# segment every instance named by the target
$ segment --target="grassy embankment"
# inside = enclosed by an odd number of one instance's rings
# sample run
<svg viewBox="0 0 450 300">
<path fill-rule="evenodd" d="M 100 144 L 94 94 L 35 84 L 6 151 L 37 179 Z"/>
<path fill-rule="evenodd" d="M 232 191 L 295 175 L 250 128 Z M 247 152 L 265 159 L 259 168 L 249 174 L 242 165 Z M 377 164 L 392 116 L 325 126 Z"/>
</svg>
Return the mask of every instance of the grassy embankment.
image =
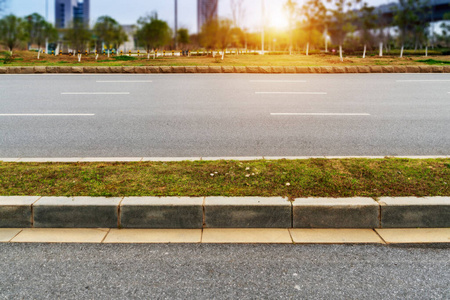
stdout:
<svg viewBox="0 0 450 300">
<path fill-rule="evenodd" d="M 146 55 L 137 56 L 113 56 L 109 58 L 105 55 L 100 55 L 97 62 L 93 54 L 87 56 L 83 55 L 80 64 L 76 56 L 63 55 L 59 56 L 54 56 L 46 54 L 41 54 L 40 60 L 37 60 L 37 53 L 29 51 L 15 51 L 13 60 L 7 64 L 3 64 L 3 60 L 6 52 L 0 52 L 0 67 L 15 66 L 217 66 L 324 66 L 347 66 L 370 65 L 450 65 L 450 55 L 444 56 L 423 57 L 424 54 L 419 52 L 407 52 L 403 58 L 399 58 L 397 54 L 393 53 L 380 57 L 373 55 L 369 56 L 364 59 L 360 56 L 346 56 L 342 63 L 337 54 L 316 54 L 308 56 L 302 55 L 253 55 L 249 54 L 243 55 L 228 54 L 223 61 L 218 57 L 214 58 L 210 56 L 175 57 L 167 56 L 148 60 Z"/>
<path fill-rule="evenodd" d="M 306 197 L 342 197 L 365 196 L 369 197 L 392 196 L 450 196 L 450 159 L 431 159 L 423 160 L 386 158 L 388 159 L 335 159 L 283 160 L 273 161 L 265 160 L 240 162 L 236 161 L 154 162 L 119 163 L 12 163 L 0 162 L 0 195 L 86 196 L 269 196 Z"/>
</svg>

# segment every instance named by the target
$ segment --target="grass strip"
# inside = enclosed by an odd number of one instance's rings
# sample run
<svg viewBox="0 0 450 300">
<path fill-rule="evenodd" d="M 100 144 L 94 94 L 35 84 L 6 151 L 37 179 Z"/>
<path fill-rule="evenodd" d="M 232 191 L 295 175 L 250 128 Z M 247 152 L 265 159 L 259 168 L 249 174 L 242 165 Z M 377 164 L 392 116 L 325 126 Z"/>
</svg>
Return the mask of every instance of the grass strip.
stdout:
<svg viewBox="0 0 450 300">
<path fill-rule="evenodd" d="M 345 197 L 364 196 L 369 197 L 392 196 L 450 196 L 450 159 L 401 159 L 388 158 L 384 159 L 313 159 L 303 160 L 211 161 L 107 163 L 14 163 L 0 162 L 0 195 L 8 196 L 15 195 L 69 196 L 255 196 L 316 197 Z"/>
</svg>

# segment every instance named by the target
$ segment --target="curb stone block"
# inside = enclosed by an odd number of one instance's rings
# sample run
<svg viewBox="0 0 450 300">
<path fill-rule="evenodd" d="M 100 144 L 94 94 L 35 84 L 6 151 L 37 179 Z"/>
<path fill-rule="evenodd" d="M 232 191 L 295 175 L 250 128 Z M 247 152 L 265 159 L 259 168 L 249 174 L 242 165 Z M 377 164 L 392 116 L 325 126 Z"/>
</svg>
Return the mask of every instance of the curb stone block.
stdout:
<svg viewBox="0 0 450 300">
<path fill-rule="evenodd" d="M 287 66 L 288 67 L 284 67 L 284 72 L 287 73 L 296 73 L 296 69 L 295 67 Z"/>
<path fill-rule="evenodd" d="M 394 71 L 394 67 L 392 66 L 382 66 L 381 69 L 382 67 L 382 72 L 385 73 L 393 73 Z"/>
<path fill-rule="evenodd" d="M 418 67 L 419 66 L 407 66 L 406 69 L 407 73 L 418 73 L 423 72 L 423 69 Z"/>
<path fill-rule="evenodd" d="M 432 66 L 420 66 L 416 68 L 419 68 L 419 71 L 417 72 L 426 73 L 431 73 L 433 70 Z"/>
<path fill-rule="evenodd" d="M 122 73 L 123 71 L 123 67 L 121 66 L 112 66 L 110 67 L 111 73 Z"/>
<path fill-rule="evenodd" d="M 38 66 L 34 67 L 34 73 L 35 73 L 39 74 L 46 73 L 46 67 L 44 66 Z M 1 74 L 1 70 L 0 72 Z"/>
<path fill-rule="evenodd" d="M 20 74 L 21 70 L 21 67 L 8 67 L 8 74 Z"/>
<path fill-rule="evenodd" d="M 428 197 L 424 198 L 410 197 L 399 197 L 395 198 L 387 197 L 381 197 L 379 201 L 381 208 L 381 228 L 414 228 L 418 227 L 425 228 L 445 228 L 450 227 L 450 197 Z"/>
<path fill-rule="evenodd" d="M 259 73 L 261 72 L 260 67 L 254 66 L 247 66 L 246 69 L 247 73 Z"/>
<path fill-rule="evenodd" d="M 346 73 L 346 71 L 345 67 L 333 67 L 332 69 L 334 73 Z"/>
<path fill-rule="evenodd" d="M 321 67 L 309 67 L 309 73 L 321 73 Z"/>
<path fill-rule="evenodd" d="M 235 66 L 234 69 L 235 67 L 235 72 L 238 73 L 245 73 L 247 72 L 246 67 L 242 66 Z"/>
<path fill-rule="evenodd" d="M 144 74 L 148 73 L 148 70 L 146 66 L 136 66 L 135 69 L 135 73 L 138 74 Z"/>
<path fill-rule="evenodd" d="M 450 66 L 443 66 L 443 69 L 444 73 L 450 73 Z"/>
<path fill-rule="evenodd" d="M 280 197 L 265 198 L 251 197 L 236 197 L 232 198 L 222 197 L 207 197 L 205 200 L 205 228 L 291 228 L 291 203 L 287 200 Z"/>
<path fill-rule="evenodd" d="M 46 68 L 46 72 L 49 73 L 57 73 L 58 71 L 58 67 L 48 66 Z"/>
<path fill-rule="evenodd" d="M 83 73 L 83 68 L 81 67 L 71 67 L 71 72 L 74 73 Z"/>
<path fill-rule="evenodd" d="M 293 203 L 293 227 L 296 228 L 380 228 L 379 215 L 379 205 L 372 198 L 355 197 L 357 198 L 304 198 L 296 199 Z"/>
<path fill-rule="evenodd" d="M 83 67 L 83 73 L 96 73 L 96 67 Z"/>
<path fill-rule="evenodd" d="M 33 74 L 34 72 L 34 67 L 30 66 L 26 66 L 28 67 L 22 67 L 21 72 L 21 74 Z"/>
<path fill-rule="evenodd" d="M 172 73 L 172 67 L 168 66 L 160 66 L 161 73 Z"/>
<path fill-rule="evenodd" d="M 284 68 L 280 66 L 274 66 L 270 69 L 272 69 L 272 73 L 278 73 L 278 74 L 280 73 L 284 73 Z"/>
<path fill-rule="evenodd" d="M 197 73 L 197 67 L 195 66 L 186 66 L 185 68 L 185 72 L 188 73 Z"/>
<path fill-rule="evenodd" d="M 272 68 L 269 66 L 261 66 L 263 67 L 259 67 L 261 73 L 272 73 Z"/>
<path fill-rule="evenodd" d="M 7 71 L 7 67 L 0 67 L 0 74 L 6 74 L 8 70 Z"/>
<path fill-rule="evenodd" d="M 370 68 L 367 66 L 359 66 L 357 67 L 358 73 L 368 73 L 370 72 Z"/>
<path fill-rule="evenodd" d="M 197 69 L 198 73 L 209 73 L 209 67 L 207 66 L 197 66 Z"/>
<path fill-rule="evenodd" d="M 435 73 L 443 73 L 444 71 L 444 70 L 443 66 L 432 66 L 432 72 Z"/>
<path fill-rule="evenodd" d="M 96 67 L 96 73 L 110 73 L 110 68 L 108 67 Z"/>
<path fill-rule="evenodd" d="M 348 66 L 344 68 L 346 69 L 346 73 L 358 73 L 358 70 L 356 66 Z"/>
<path fill-rule="evenodd" d="M 123 72 L 126 73 L 135 73 L 135 67 L 133 66 L 124 66 L 123 68 Z"/>
<path fill-rule="evenodd" d="M 323 67 L 319 67 L 320 69 L 320 73 L 325 73 L 330 74 L 328 73 L 333 73 L 333 67 L 321 66 Z"/>
<path fill-rule="evenodd" d="M 172 69 L 173 73 L 185 73 L 185 67 L 183 66 L 173 66 Z"/>
<path fill-rule="evenodd" d="M 117 228 L 118 224 L 118 206 L 122 198 L 85 197 L 42 197 L 33 205 L 34 219 L 34 227 L 39 228 Z"/>
<path fill-rule="evenodd" d="M 382 67 L 380 66 L 370 66 L 370 72 L 373 73 L 382 73 Z"/>
<path fill-rule="evenodd" d="M 161 73 L 161 70 L 159 66 L 147 66 L 147 72 L 150 73 Z"/>
<path fill-rule="evenodd" d="M 296 73 L 300 73 L 305 74 L 311 73 L 310 70 L 310 68 L 305 66 L 299 66 L 295 67 L 296 69 Z"/>
<path fill-rule="evenodd" d="M 0 196 L 0 228 L 28 228 L 32 226 L 32 204 L 37 201 L 41 197 L 35 196 L 20 196 L 4 197 Z"/>
<path fill-rule="evenodd" d="M 175 197 L 166 197 L 162 198 L 152 197 L 127 197 L 123 199 L 120 208 L 120 226 L 123 228 L 169 228 L 173 229 L 178 228 L 194 229 L 203 227 L 203 198 Z"/>
<path fill-rule="evenodd" d="M 65 73 L 65 74 L 73 72 L 72 71 L 72 67 L 65 66 L 61 66 L 57 68 L 59 74 L 60 73 Z"/>
<path fill-rule="evenodd" d="M 209 66 L 209 73 L 222 73 L 222 67 L 220 66 Z"/>
<path fill-rule="evenodd" d="M 234 73 L 234 67 L 232 66 L 223 66 L 222 69 L 223 73 Z"/>
<path fill-rule="evenodd" d="M 406 67 L 404 66 L 394 66 L 394 72 L 397 73 L 406 73 L 407 71 Z"/>
</svg>

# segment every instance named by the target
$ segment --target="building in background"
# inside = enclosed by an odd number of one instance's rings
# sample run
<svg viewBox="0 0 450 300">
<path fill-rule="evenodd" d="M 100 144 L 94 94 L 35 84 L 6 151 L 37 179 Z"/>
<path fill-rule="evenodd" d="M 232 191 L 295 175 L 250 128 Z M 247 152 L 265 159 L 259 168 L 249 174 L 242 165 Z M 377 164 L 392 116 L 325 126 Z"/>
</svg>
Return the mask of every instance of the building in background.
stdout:
<svg viewBox="0 0 450 300">
<path fill-rule="evenodd" d="M 89 0 L 80 1 L 78 0 L 55 0 L 55 28 L 68 28 L 73 21 L 76 20 L 82 21 L 87 27 L 89 25 L 90 9 L 90 5 Z"/>
<path fill-rule="evenodd" d="M 218 0 L 197 0 L 197 6 L 198 28 L 198 32 L 200 32 L 203 25 L 207 22 L 218 17 Z"/>
</svg>

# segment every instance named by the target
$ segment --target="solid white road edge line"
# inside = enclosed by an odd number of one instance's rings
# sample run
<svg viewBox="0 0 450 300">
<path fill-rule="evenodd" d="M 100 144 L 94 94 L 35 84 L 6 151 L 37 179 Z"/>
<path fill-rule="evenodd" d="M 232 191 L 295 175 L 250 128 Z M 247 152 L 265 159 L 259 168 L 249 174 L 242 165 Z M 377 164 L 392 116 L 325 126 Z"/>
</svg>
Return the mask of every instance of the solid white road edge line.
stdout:
<svg viewBox="0 0 450 300">
<path fill-rule="evenodd" d="M 290 95 L 288 94 L 296 95 L 294 94 L 303 95 L 327 95 L 327 93 L 325 92 L 255 92 L 255 94 L 269 94 L 267 95 L 274 94 L 283 94 Z"/>
<path fill-rule="evenodd" d="M 107 81 L 106 80 L 104 81 L 98 80 L 97 83 L 150 83 L 154 81 L 150 80 L 137 80 L 133 81 L 129 80 L 119 80 L 113 81 L 115 80 Z"/>
<path fill-rule="evenodd" d="M 272 113 L 269 115 L 276 116 L 370 116 L 370 114 L 366 113 Z"/>
<path fill-rule="evenodd" d="M 131 93 L 129 92 L 64 92 L 60 94 L 63 95 L 128 95 Z"/>
<path fill-rule="evenodd" d="M 380 159 L 389 158 L 412 159 L 450 159 L 450 155 L 439 155 L 431 156 L 433 155 L 415 156 L 403 156 L 398 156 L 271 156 L 249 157 L 207 157 L 203 158 L 199 157 L 124 157 L 87 157 L 83 158 L 81 157 L 51 158 L 0 158 L 0 161 L 7 162 L 141 162 L 149 161 L 158 162 L 185 161 L 217 160 L 232 160 L 243 161 L 266 160 L 280 160 L 284 159 L 289 160 L 325 159 Z"/>
<path fill-rule="evenodd" d="M 0 114 L 0 116 L 95 116 L 95 114 Z"/>
<path fill-rule="evenodd" d="M 396 80 L 396 82 L 450 82 L 450 80 Z"/>
<path fill-rule="evenodd" d="M 251 80 L 248 82 L 257 83 L 305 83 L 308 81 L 304 80 Z"/>
</svg>

